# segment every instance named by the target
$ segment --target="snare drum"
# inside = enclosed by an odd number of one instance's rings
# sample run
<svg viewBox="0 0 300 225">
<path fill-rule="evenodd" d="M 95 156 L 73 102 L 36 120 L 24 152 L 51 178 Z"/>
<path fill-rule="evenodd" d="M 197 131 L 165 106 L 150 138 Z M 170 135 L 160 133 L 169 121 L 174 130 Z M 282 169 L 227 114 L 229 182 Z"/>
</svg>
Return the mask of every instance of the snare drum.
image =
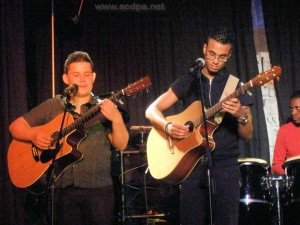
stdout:
<svg viewBox="0 0 300 225">
<path fill-rule="evenodd" d="M 270 204 L 267 198 L 267 194 L 262 184 L 262 180 L 269 175 L 270 167 L 266 161 L 261 159 L 253 158 L 243 158 L 238 160 L 240 167 L 241 177 L 240 200 L 239 221 L 239 225 L 269 225 L 271 220 L 271 213 Z"/>
</svg>

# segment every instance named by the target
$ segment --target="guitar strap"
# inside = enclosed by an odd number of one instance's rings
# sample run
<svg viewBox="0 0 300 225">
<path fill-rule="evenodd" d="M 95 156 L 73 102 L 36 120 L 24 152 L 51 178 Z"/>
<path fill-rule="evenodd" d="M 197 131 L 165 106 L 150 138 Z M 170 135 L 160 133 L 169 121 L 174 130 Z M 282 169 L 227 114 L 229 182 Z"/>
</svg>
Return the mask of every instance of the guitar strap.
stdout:
<svg viewBox="0 0 300 225">
<path fill-rule="evenodd" d="M 229 95 L 234 92 L 238 84 L 239 80 L 238 78 L 230 74 L 224 89 L 219 101 L 219 102 L 223 100 L 223 99 Z M 223 117 L 225 113 L 226 112 L 217 112 L 214 117 L 214 121 L 216 124 L 220 124 L 222 121 Z"/>
</svg>

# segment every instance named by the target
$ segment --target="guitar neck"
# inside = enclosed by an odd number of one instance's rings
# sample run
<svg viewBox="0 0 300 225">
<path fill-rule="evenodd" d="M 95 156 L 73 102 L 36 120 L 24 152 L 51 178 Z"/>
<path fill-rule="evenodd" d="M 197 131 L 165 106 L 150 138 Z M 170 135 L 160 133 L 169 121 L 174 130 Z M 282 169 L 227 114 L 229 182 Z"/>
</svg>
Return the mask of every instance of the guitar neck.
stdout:
<svg viewBox="0 0 300 225">
<path fill-rule="evenodd" d="M 233 98 L 237 98 L 244 94 L 247 90 L 251 88 L 252 86 L 251 80 L 245 84 L 240 86 L 236 91 L 229 95 L 219 102 L 212 107 L 206 112 L 207 118 L 208 118 L 212 117 L 215 113 L 219 112 L 222 108 L 222 103 L 229 100 Z"/>
<path fill-rule="evenodd" d="M 229 95 L 219 102 L 210 108 L 205 112 L 206 114 L 206 118 L 208 119 L 210 118 L 222 109 L 222 103 L 231 99 L 232 98 L 237 98 L 242 95 L 249 89 L 253 86 L 252 83 L 251 79 L 250 81 L 245 84 L 240 86 L 236 91 Z M 196 121 L 194 121 L 195 126 L 198 126 L 203 123 L 203 117 L 198 117 Z"/>
<path fill-rule="evenodd" d="M 83 125 L 92 119 L 100 113 L 100 104 L 98 104 L 92 108 L 88 111 L 82 116 L 80 117 L 72 123 L 65 127 L 62 131 L 62 137 L 64 137 L 72 132 L 78 128 L 82 127 Z M 119 101 L 120 96 L 124 95 L 124 93 L 123 88 L 122 90 L 112 95 L 109 99 L 112 101 L 116 103 L 118 101 Z M 54 141 L 58 139 L 58 133 L 54 133 L 52 137 L 53 137 Z"/>
<path fill-rule="evenodd" d="M 125 95 L 127 96 L 131 96 L 151 86 L 152 84 L 150 79 L 148 75 L 144 77 L 125 88 L 115 93 L 113 91 L 109 99 L 115 103 L 120 101 L 120 97 Z M 100 103 L 95 106 L 88 111 L 83 115 L 72 123 L 65 127 L 62 131 L 62 137 L 64 137 L 78 128 L 82 127 L 85 123 L 89 121 L 100 113 Z M 54 144 L 58 139 L 58 132 L 57 132 L 52 135 L 53 141 Z"/>
</svg>

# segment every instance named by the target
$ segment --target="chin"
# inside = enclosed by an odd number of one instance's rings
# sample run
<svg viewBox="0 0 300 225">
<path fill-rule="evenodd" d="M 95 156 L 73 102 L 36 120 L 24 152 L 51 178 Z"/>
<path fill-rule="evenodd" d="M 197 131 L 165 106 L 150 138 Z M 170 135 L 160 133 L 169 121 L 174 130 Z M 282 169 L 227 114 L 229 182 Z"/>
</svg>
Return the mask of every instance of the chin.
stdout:
<svg viewBox="0 0 300 225">
<path fill-rule="evenodd" d="M 300 127 L 300 122 L 298 121 L 293 120 L 293 123 L 296 125 L 294 126 Z"/>
<path fill-rule="evenodd" d="M 216 69 L 209 68 L 209 72 L 212 76 L 213 75 L 217 74 L 220 70 L 220 68 L 216 68 Z"/>
</svg>

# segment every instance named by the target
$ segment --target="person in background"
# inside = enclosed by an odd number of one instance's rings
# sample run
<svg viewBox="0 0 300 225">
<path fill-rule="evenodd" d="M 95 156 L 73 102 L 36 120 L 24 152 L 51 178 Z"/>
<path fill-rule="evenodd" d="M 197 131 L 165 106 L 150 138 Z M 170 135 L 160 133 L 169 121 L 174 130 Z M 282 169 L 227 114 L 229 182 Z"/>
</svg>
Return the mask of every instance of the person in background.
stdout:
<svg viewBox="0 0 300 225">
<path fill-rule="evenodd" d="M 292 157 L 300 156 L 300 98 L 300 90 L 296 90 L 290 97 L 289 104 L 291 116 L 286 124 L 282 125 L 279 129 L 276 139 L 275 143 L 274 152 L 272 163 L 272 170 L 273 174 L 280 174 L 282 175 L 286 173 L 283 168 L 283 164 L 284 164 L 286 160 Z"/>
<path fill-rule="evenodd" d="M 239 98 L 232 98 L 222 103 L 222 111 L 225 113 L 221 122 L 213 133 L 213 138 L 215 142 L 216 146 L 212 154 L 212 159 L 213 163 L 212 174 L 214 183 L 213 187 L 214 191 L 212 196 L 213 216 L 214 224 L 221 225 L 238 225 L 240 188 L 239 184 L 240 174 L 238 163 L 239 149 L 239 138 L 246 141 L 252 138 L 253 129 L 251 112 L 250 107 L 253 103 L 252 98 L 246 94 Z M 202 103 L 207 109 L 218 103 L 230 74 L 225 67 L 231 55 L 235 37 L 231 29 L 227 27 L 211 28 L 203 47 L 202 52 L 205 59 L 205 66 L 200 69 L 204 99 Z M 156 128 L 166 132 L 171 138 L 184 139 L 188 133 L 189 127 L 188 125 L 169 122 L 162 113 L 180 100 L 182 100 L 187 103 L 200 99 L 201 94 L 198 75 L 192 74 L 187 74 L 177 79 L 168 90 L 156 99 L 146 110 L 146 116 Z M 209 224 L 209 214 L 210 216 L 207 165 L 207 160 L 200 159 L 191 172 L 181 184 L 180 199 L 180 211 L 181 225 L 205 225 Z"/>
<path fill-rule="evenodd" d="M 55 195 L 56 199 L 55 212 L 56 224 L 80 225 L 84 224 L 103 225 L 112 225 L 113 205 L 114 200 L 113 187 L 110 172 L 110 153 L 111 146 L 119 150 L 123 150 L 127 146 L 129 135 L 120 112 L 114 103 L 108 99 L 98 99 L 92 94 L 92 90 L 96 75 L 94 71 L 93 63 L 88 53 L 80 51 L 75 51 L 68 56 L 65 62 L 64 68 L 63 81 L 69 87 L 74 84 L 78 85 L 78 92 L 70 94 L 70 104 L 67 109 L 75 120 L 79 118 L 91 108 L 100 103 L 100 115 L 104 117 L 91 120 L 86 128 L 85 137 L 77 143 L 76 147 L 83 155 L 82 159 L 68 167 L 58 178 L 55 183 L 56 187 Z M 58 95 L 53 98 L 47 100 L 31 110 L 11 123 L 9 129 L 12 135 L 15 139 L 32 142 L 38 149 L 45 150 L 53 148 L 52 137 L 42 132 L 41 133 L 31 127 L 45 125 L 54 119 L 60 114 L 64 112 L 66 97 Z"/>
</svg>

